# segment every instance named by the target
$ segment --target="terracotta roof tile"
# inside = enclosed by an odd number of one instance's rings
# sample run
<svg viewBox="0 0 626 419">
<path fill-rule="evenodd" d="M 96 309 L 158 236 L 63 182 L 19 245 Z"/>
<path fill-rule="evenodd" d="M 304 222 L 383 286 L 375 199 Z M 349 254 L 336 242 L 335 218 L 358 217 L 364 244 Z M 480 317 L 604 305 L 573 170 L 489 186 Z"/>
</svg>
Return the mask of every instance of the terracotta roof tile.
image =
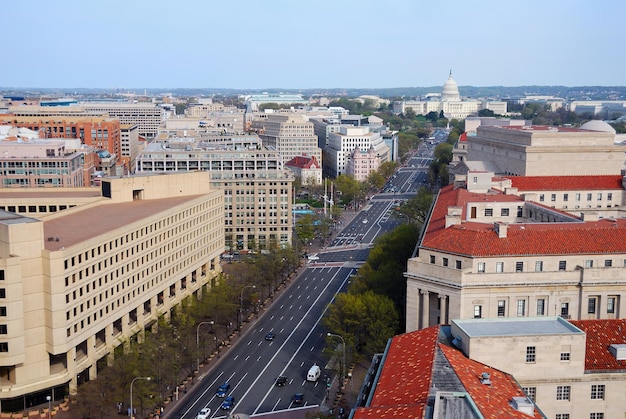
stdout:
<svg viewBox="0 0 626 419">
<path fill-rule="evenodd" d="M 618 360 L 608 351 L 611 344 L 626 344 L 626 319 L 605 319 L 603 320 L 573 320 L 569 322 L 584 331 L 587 335 L 586 340 L 585 369 L 589 371 L 626 370 L 626 360 Z"/>
<path fill-rule="evenodd" d="M 512 183 L 512 186 L 516 188 L 520 191 L 555 191 L 578 190 L 623 190 L 622 181 L 623 177 L 620 175 L 604 175 L 602 176 L 519 176 L 509 177 Z"/>
</svg>

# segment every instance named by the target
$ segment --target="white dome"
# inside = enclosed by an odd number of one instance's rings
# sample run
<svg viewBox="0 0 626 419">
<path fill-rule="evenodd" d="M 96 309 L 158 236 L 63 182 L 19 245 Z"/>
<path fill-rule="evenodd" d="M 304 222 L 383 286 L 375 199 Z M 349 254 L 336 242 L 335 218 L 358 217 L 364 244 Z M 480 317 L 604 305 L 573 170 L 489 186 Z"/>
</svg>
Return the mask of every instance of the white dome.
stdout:
<svg viewBox="0 0 626 419">
<path fill-rule="evenodd" d="M 452 72 L 450 72 L 448 80 L 444 83 L 441 98 L 443 100 L 460 100 L 460 95 L 457 84 L 452 78 Z"/>
<path fill-rule="evenodd" d="M 612 126 L 607 123 L 603 121 L 597 120 L 591 120 L 582 125 L 580 129 L 595 131 L 604 132 L 608 132 L 614 134 L 617 132 Z"/>
</svg>

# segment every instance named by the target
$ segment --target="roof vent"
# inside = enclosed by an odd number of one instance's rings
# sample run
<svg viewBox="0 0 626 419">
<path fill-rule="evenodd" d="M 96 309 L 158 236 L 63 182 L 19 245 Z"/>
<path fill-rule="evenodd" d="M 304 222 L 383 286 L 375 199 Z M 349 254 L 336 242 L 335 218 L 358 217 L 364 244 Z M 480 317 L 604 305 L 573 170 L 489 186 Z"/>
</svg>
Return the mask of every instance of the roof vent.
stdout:
<svg viewBox="0 0 626 419">
<path fill-rule="evenodd" d="M 483 372 L 480 379 L 481 383 L 485 385 L 491 385 L 490 376 L 490 374 L 485 372 Z"/>
<path fill-rule="evenodd" d="M 609 348 L 609 351 L 614 358 L 619 361 L 620 360 L 626 360 L 626 344 L 611 344 Z"/>
<path fill-rule="evenodd" d="M 523 413 L 528 415 L 533 416 L 534 412 L 534 406 L 532 402 L 526 397 L 522 397 L 518 396 L 512 398 L 511 405 L 517 410 Z"/>
</svg>

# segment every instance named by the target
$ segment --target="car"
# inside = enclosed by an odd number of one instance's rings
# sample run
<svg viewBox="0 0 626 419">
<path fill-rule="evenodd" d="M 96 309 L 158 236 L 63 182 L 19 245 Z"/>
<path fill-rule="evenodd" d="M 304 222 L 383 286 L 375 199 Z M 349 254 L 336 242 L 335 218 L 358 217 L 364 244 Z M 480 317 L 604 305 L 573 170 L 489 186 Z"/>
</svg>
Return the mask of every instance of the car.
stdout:
<svg viewBox="0 0 626 419">
<path fill-rule="evenodd" d="M 368 222 L 367 218 L 366 220 L 365 218 L 362 222 L 363 224 L 367 224 Z"/>
<path fill-rule="evenodd" d="M 276 380 L 276 384 L 274 385 L 281 387 L 285 385 L 286 385 L 287 381 L 287 377 L 283 376 L 279 376 Z"/>
<path fill-rule="evenodd" d="M 197 413 L 196 419 L 209 419 L 209 418 L 211 414 L 211 409 L 209 408 L 202 408 L 198 414 Z"/>
<path fill-rule="evenodd" d="M 216 392 L 216 396 L 222 398 L 226 397 L 226 395 L 230 389 L 230 384 L 226 383 L 224 383 L 218 388 Z"/>
<path fill-rule="evenodd" d="M 294 405 L 300 405 L 304 403 L 304 394 L 302 393 L 295 393 L 292 398 L 292 401 Z"/>
<path fill-rule="evenodd" d="M 308 261 L 318 261 L 320 259 L 318 255 L 316 254 L 312 254 L 308 256 Z"/>
<path fill-rule="evenodd" d="M 271 332 L 265 335 L 265 340 L 268 341 L 273 341 L 273 340 L 275 337 L 276 336 L 275 333 Z"/>
<path fill-rule="evenodd" d="M 230 410 L 234 406 L 235 400 L 233 396 L 227 396 L 223 401 L 220 407 L 221 409 L 226 410 Z"/>
</svg>

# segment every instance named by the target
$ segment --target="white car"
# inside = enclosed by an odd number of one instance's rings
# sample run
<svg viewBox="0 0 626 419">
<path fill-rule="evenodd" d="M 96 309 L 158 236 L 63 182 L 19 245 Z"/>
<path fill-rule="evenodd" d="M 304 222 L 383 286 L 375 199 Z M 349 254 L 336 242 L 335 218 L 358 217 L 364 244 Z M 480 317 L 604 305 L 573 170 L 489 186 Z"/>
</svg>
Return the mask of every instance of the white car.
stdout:
<svg viewBox="0 0 626 419">
<path fill-rule="evenodd" d="M 211 409 L 209 408 L 204 408 L 197 414 L 196 419 L 209 419 L 211 414 Z"/>
<path fill-rule="evenodd" d="M 309 262 L 314 261 L 315 261 L 319 260 L 319 256 L 317 254 L 313 254 L 308 256 L 308 260 Z"/>
<path fill-rule="evenodd" d="M 365 218 L 362 222 L 363 224 L 367 224 L 368 222 L 367 218 L 366 220 Z"/>
</svg>

